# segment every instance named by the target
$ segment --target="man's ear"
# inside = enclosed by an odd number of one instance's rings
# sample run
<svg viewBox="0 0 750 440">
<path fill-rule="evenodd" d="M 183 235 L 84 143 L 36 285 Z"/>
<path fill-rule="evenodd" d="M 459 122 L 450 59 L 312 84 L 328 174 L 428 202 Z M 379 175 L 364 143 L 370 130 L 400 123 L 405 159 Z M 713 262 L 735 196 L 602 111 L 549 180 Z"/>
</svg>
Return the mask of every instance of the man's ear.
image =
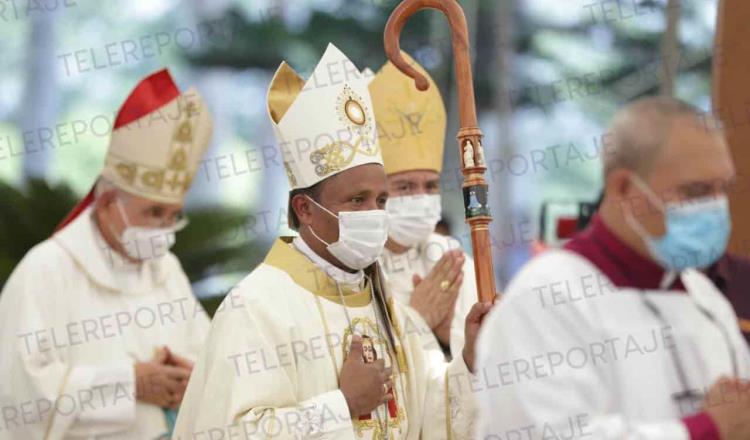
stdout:
<svg viewBox="0 0 750 440">
<path fill-rule="evenodd" d="M 609 172 L 606 178 L 606 194 L 614 199 L 619 200 L 627 199 L 630 195 L 632 183 L 631 171 L 624 168 L 618 168 Z"/>
<path fill-rule="evenodd" d="M 104 210 L 110 207 L 112 203 L 114 203 L 116 199 L 117 195 L 117 191 L 113 189 L 106 191 L 102 193 L 96 198 L 95 203 L 95 210 Z"/>
<path fill-rule="evenodd" d="M 302 194 L 296 194 L 291 201 L 291 205 L 300 223 L 300 227 L 304 225 L 308 225 L 312 224 L 312 204 L 306 195 Z"/>
</svg>

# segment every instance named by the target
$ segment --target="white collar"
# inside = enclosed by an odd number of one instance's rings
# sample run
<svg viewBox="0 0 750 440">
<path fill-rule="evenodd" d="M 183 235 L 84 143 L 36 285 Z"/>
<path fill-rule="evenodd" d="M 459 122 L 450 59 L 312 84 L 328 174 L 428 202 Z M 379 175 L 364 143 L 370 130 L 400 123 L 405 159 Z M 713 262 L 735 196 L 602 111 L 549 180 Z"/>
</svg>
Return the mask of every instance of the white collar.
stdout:
<svg viewBox="0 0 750 440">
<path fill-rule="evenodd" d="M 409 248 L 405 252 L 397 253 L 391 250 L 387 247 L 384 247 L 381 256 L 385 256 L 393 259 L 402 258 L 412 258 L 421 256 L 423 252 L 424 243 L 420 243 Z"/>
<path fill-rule="evenodd" d="M 108 245 L 102 236 L 93 218 L 93 207 L 88 207 L 72 222 L 54 235 L 53 237 L 71 256 L 88 276 L 99 284 L 111 290 L 125 292 L 134 288 L 140 290 L 144 286 L 154 283 L 160 284 L 167 280 L 160 259 L 147 262 L 134 264 L 126 260 Z"/>
<path fill-rule="evenodd" d="M 414 269 L 414 265 L 421 261 L 423 258 L 422 245 L 416 245 L 401 253 L 396 253 L 386 247 L 384 247 L 383 251 L 378 259 L 379 262 L 386 272 L 393 272 L 407 268 Z"/>
<path fill-rule="evenodd" d="M 292 242 L 295 247 L 336 282 L 341 284 L 349 288 L 362 289 L 364 284 L 364 272 L 360 270 L 354 273 L 350 273 L 335 266 L 313 251 L 307 243 L 300 237 L 295 237 Z"/>
<path fill-rule="evenodd" d="M 680 274 L 677 272 L 671 270 L 667 270 L 663 275 L 659 286 L 659 290 L 669 290 L 668 287 L 672 285 L 676 279 Z"/>
</svg>

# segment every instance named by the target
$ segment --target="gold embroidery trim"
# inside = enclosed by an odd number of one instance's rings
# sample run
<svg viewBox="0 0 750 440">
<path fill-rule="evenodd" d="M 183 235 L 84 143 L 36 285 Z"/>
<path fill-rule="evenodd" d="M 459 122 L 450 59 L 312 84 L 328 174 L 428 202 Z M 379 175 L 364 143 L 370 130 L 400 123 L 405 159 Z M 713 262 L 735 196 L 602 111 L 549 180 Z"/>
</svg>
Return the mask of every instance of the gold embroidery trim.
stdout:
<svg viewBox="0 0 750 440">
<path fill-rule="evenodd" d="M 360 307 L 369 306 L 371 299 L 371 287 L 369 282 L 363 291 L 358 291 L 342 288 L 345 304 L 341 301 L 335 282 L 321 269 L 295 248 L 291 243 L 293 237 L 280 237 L 273 245 L 266 257 L 264 263 L 286 272 L 293 280 L 299 286 L 326 300 L 350 307 Z"/>
<path fill-rule="evenodd" d="M 452 440 L 452 429 L 451 416 L 452 414 L 450 402 L 449 379 L 448 371 L 446 371 L 444 379 L 445 387 L 445 404 L 446 426 L 446 435 L 448 440 Z"/>
<path fill-rule="evenodd" d="M 197 168 L 189 169 L 188 157 L 195 147 L 194 140 L 197 122 L 192 121 L 198 113 L 197 104 L 192 101 L 188 101 L 183 104 L 181 100 L 187 100 L 183 95 L 178 98 L 178 106 L 182 107 L 179 115 L 183 115 L 174 128 L 170 144 L 167 162 L 164 167 L 150 166 L 135 162 L 131 159 L 109 153 L 106 160 L 109 166 L 128 184 L 143 192 L 160 195 L 182 196 L 189 188 Z"/>
<path fill-rule="evenodd" d="M 336 106 L 339 122 L 346 127 L 351 135 L 349 139 L 335 141 L 313 151 L 308 158 L 314 166 L 315 172 L 320 178 L 342 170 L 352 163 L 358 154 L 369 157 L 376 157 L 380 152 L 374 120 L 371 116 L 371 111 L 367 106 L 363 98 L 353 91 L 349 85 L 345 85 L 337 99 Z"/>
<path fill-rule="evenodd" d="M 378 327 L 373 321 L 366 317 L 357 317 L 352 320 L 351 325 L 346 328 L 342 337 L 342 345 L 343 359 L 345 360 L 350 344 L 346 342 L 351 340 L 354 329 L 358 326 L 367 329 L 372 332 L 372 336 L 367 336 L 372 340 L 373 344 L 378 344 L 386 347 L 386 352 L 391 353 L 387 348 L 388 344 Z M 394 380 L 394 384 L 392 388 L 393 394 L 393 400 L 396 402 L 397 408 L 395 417 L 391 416 L 387 403 L 385 410 L 386 417 L 389 421 L 387 425 L 388 430 L 400 429 L 403 422 L 407 418 L 403 406 L 405 402 L 399 400 L 398 385 L 399 381 Z M 363 437 L 365 431 L 373 430 L 372 439 L 385 439 L 383 428 L 376 417 L 368 420 L 361 420 L 358 418 L 351 418 L 358 436 Z M 397 355 L 395 360 L 391 357 L 391 363 L 395 362 L 400 363 L 400 360 Z M 406 374 L 402 371 L 394 371 L 395 374 Z M 403 353 L 400 347 L 396 347 L 396 351 Z"/>
<path fill-rule="evenodd" d="M 368 142 L 364 142 L 366 137 L 360 136 L 354 144 L 346 141 L 340 141 L 332 143 L 314 151 L 310 156 L 310 161 L 315 167 L 315 171 L 318 176 L 323 177 L 343 169 L 353 162 L 358 153 L 370 157 L 375 157 L 379 152 L 379 148 L 377 144 L 372 145 Z"/>
<path fill-rule="evenodd" d="M 386 301 L 386 305 L 388 309 L 389 316 L 391 317 L 391 323 L 395 336 L 399 343 L 399 345 L 396 349 L 396 354 L 399 367 L 404 374 L 407 374 L 409 370 L 407 359 L 403 349 L 404 345 L 403 338 L 403 334 L 399 323 L 398 316 L 395 312 L 392 299 L 390 296 Z"/>
<path fill-rule="evenodd" d="M 336 375 L 337 383 L 340 387 L 340 372 L 336 362 L 335 355 L 333 348 L 333 345 L 330 340 L 331 335 L 328 324 L 327 319 L 324 312 L 320 297 L 316 295 L 315 297 L 316 303 L 319 313 L 326 335 L 326 341 L 333 368 L 334 374 Z M 345 359 L 345 356 L 342 360 L 342 366 Z"/>
</svg>

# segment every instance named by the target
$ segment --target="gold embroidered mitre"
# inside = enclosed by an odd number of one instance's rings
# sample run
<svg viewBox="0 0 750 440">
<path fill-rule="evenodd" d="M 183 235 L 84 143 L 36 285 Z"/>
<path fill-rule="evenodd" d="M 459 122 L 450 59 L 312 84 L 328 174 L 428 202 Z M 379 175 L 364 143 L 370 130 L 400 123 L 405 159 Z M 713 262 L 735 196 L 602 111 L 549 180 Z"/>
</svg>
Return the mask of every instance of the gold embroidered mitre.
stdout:
<svg viewBox="0 0 750 440">
<path fill-rule="evenodd" d="M 283 159 L 285 169 L 292 189 L 306 188 L 338 173 L 362 165 L 371 163 L 382 164 L 374 115 L 367 85 L 370 79 L 362 72 L 333 44 L 329 44 L 326 51 L 308 80 L 303 80 L 285 61 L 280 65 L 270 84 L 267 98 L 268 112 Z"/>
<path fill-rule="evenodd" d="M 429 89 L 423 92 L 416 89 L 413 79 L 404 74 L 390 62 L 385 64 L 370 83 L 369 88 L 373 103 L 379 138 L 386 173 L 390 174 L 413 170 L 433 170 L 441 173 L 442 167 L 446 125 L 446 110 L 439 89 L 434 81 L 424 69 L 406 53 L 401 52 L 405 59 L 420 72 L 428 78 L 430 85 Z"/>
<path fill-rule="evenodd" d="M 119 111 L 112 132 L 102 176 L 123 190 L 148 199 L 166 203 L 181 203 L 191 183 L 209 143 L 212 133 L 212 118 L 203 100 L 193 87 L 181 94 L 168 72 L 164 69 L 149 76 L 140 82 L 131 93 Z"/>
</svg>

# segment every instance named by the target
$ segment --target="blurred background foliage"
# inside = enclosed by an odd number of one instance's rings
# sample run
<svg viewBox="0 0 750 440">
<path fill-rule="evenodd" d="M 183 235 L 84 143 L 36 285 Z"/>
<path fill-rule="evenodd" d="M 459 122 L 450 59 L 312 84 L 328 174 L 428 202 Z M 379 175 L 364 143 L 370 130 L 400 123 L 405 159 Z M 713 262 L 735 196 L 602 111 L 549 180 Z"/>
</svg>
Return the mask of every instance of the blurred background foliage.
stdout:
<svg viewBox="0 0 750 440">
<path fill-rule="evenodd" d="M 27 183 L 27 187 L 23 190 L 0 181 L 0 204 L 2 211 L 0 218 L 0 241 L 3 245 L 0 251 L 0 280 L 6 280 L 15 266 L 30 248 L 47 238 L 59 222 L 77 201 L 78 196 L 66 185 L 51 186 L 41 179 L 30 179 Z"/>
<path fill-rule="evenodd" d="M 28 13 L 0 25 L 1 76 L 0 81 L 0 286 L 28 248 L 49 236 L 56 224 L 95 181 L 107 147 L 108 131 L 96 127 L 97 118 L 111 119 L 126 95 L 142 76 L 167 65 L 181 86 L 195 85 L 208 102 L 217 123 L 213 142 L 188 198 L 187 208 L 191 223 L 179 236 L 175 249 L 199 297 L 216 299 L 261 261 L 274 236 L 289 232 L 285 226 L 287 186 L 282 169 L 271 164 L 258 171 L 219 177 L 219 162 L 263 155 L 274 141 L 265 111 L 265 90 L 275 69 L 283 59 L 307 77 L 329 41 L 335 43 L 361 68 L 377 70 L 383 64 L 382 29 L 397 0 L 135 0 L 123 3 L 68 0 L 75 5 L 47 13 Z M 490 182 L 497 274 L 501 287 L 529 256 L 530 241 L 538 234 L 537 217 L 544 201 L 573 202 L 596 199 L 601 185 L 596 145 L 616 107 L 637 97 L 658 92 L 674 94 L 705 109 L 709 107 L 710 76 L 716 8 L 715 0 L 523 0 L 461 0 L 471 29 L 477 103 L 490 167 Z M 451 46 L 447 23 L 439 13 L 425 12 L 411 20 L 403 33 L 402 46 L 433 74 L 443 93 L 450 119 L 446 138 L 444 208 L 455 234 L 468 246 L 457 179 L 458 157 L 454 143 L 457 120 L 457 98 L 453 83 Z M 73 64 L 75 57 L 101 57 L 105 46 L 188 30 L 197 35 L 202 27 L 211 29 L 212 37 L 168 45 L 156 54 L 84 71 Z M 14 155 L 44 127 L 72 126 L 77 120 L 89 127 L 70 144 L 53 141 L 54 146 Z"/>
</svg>

